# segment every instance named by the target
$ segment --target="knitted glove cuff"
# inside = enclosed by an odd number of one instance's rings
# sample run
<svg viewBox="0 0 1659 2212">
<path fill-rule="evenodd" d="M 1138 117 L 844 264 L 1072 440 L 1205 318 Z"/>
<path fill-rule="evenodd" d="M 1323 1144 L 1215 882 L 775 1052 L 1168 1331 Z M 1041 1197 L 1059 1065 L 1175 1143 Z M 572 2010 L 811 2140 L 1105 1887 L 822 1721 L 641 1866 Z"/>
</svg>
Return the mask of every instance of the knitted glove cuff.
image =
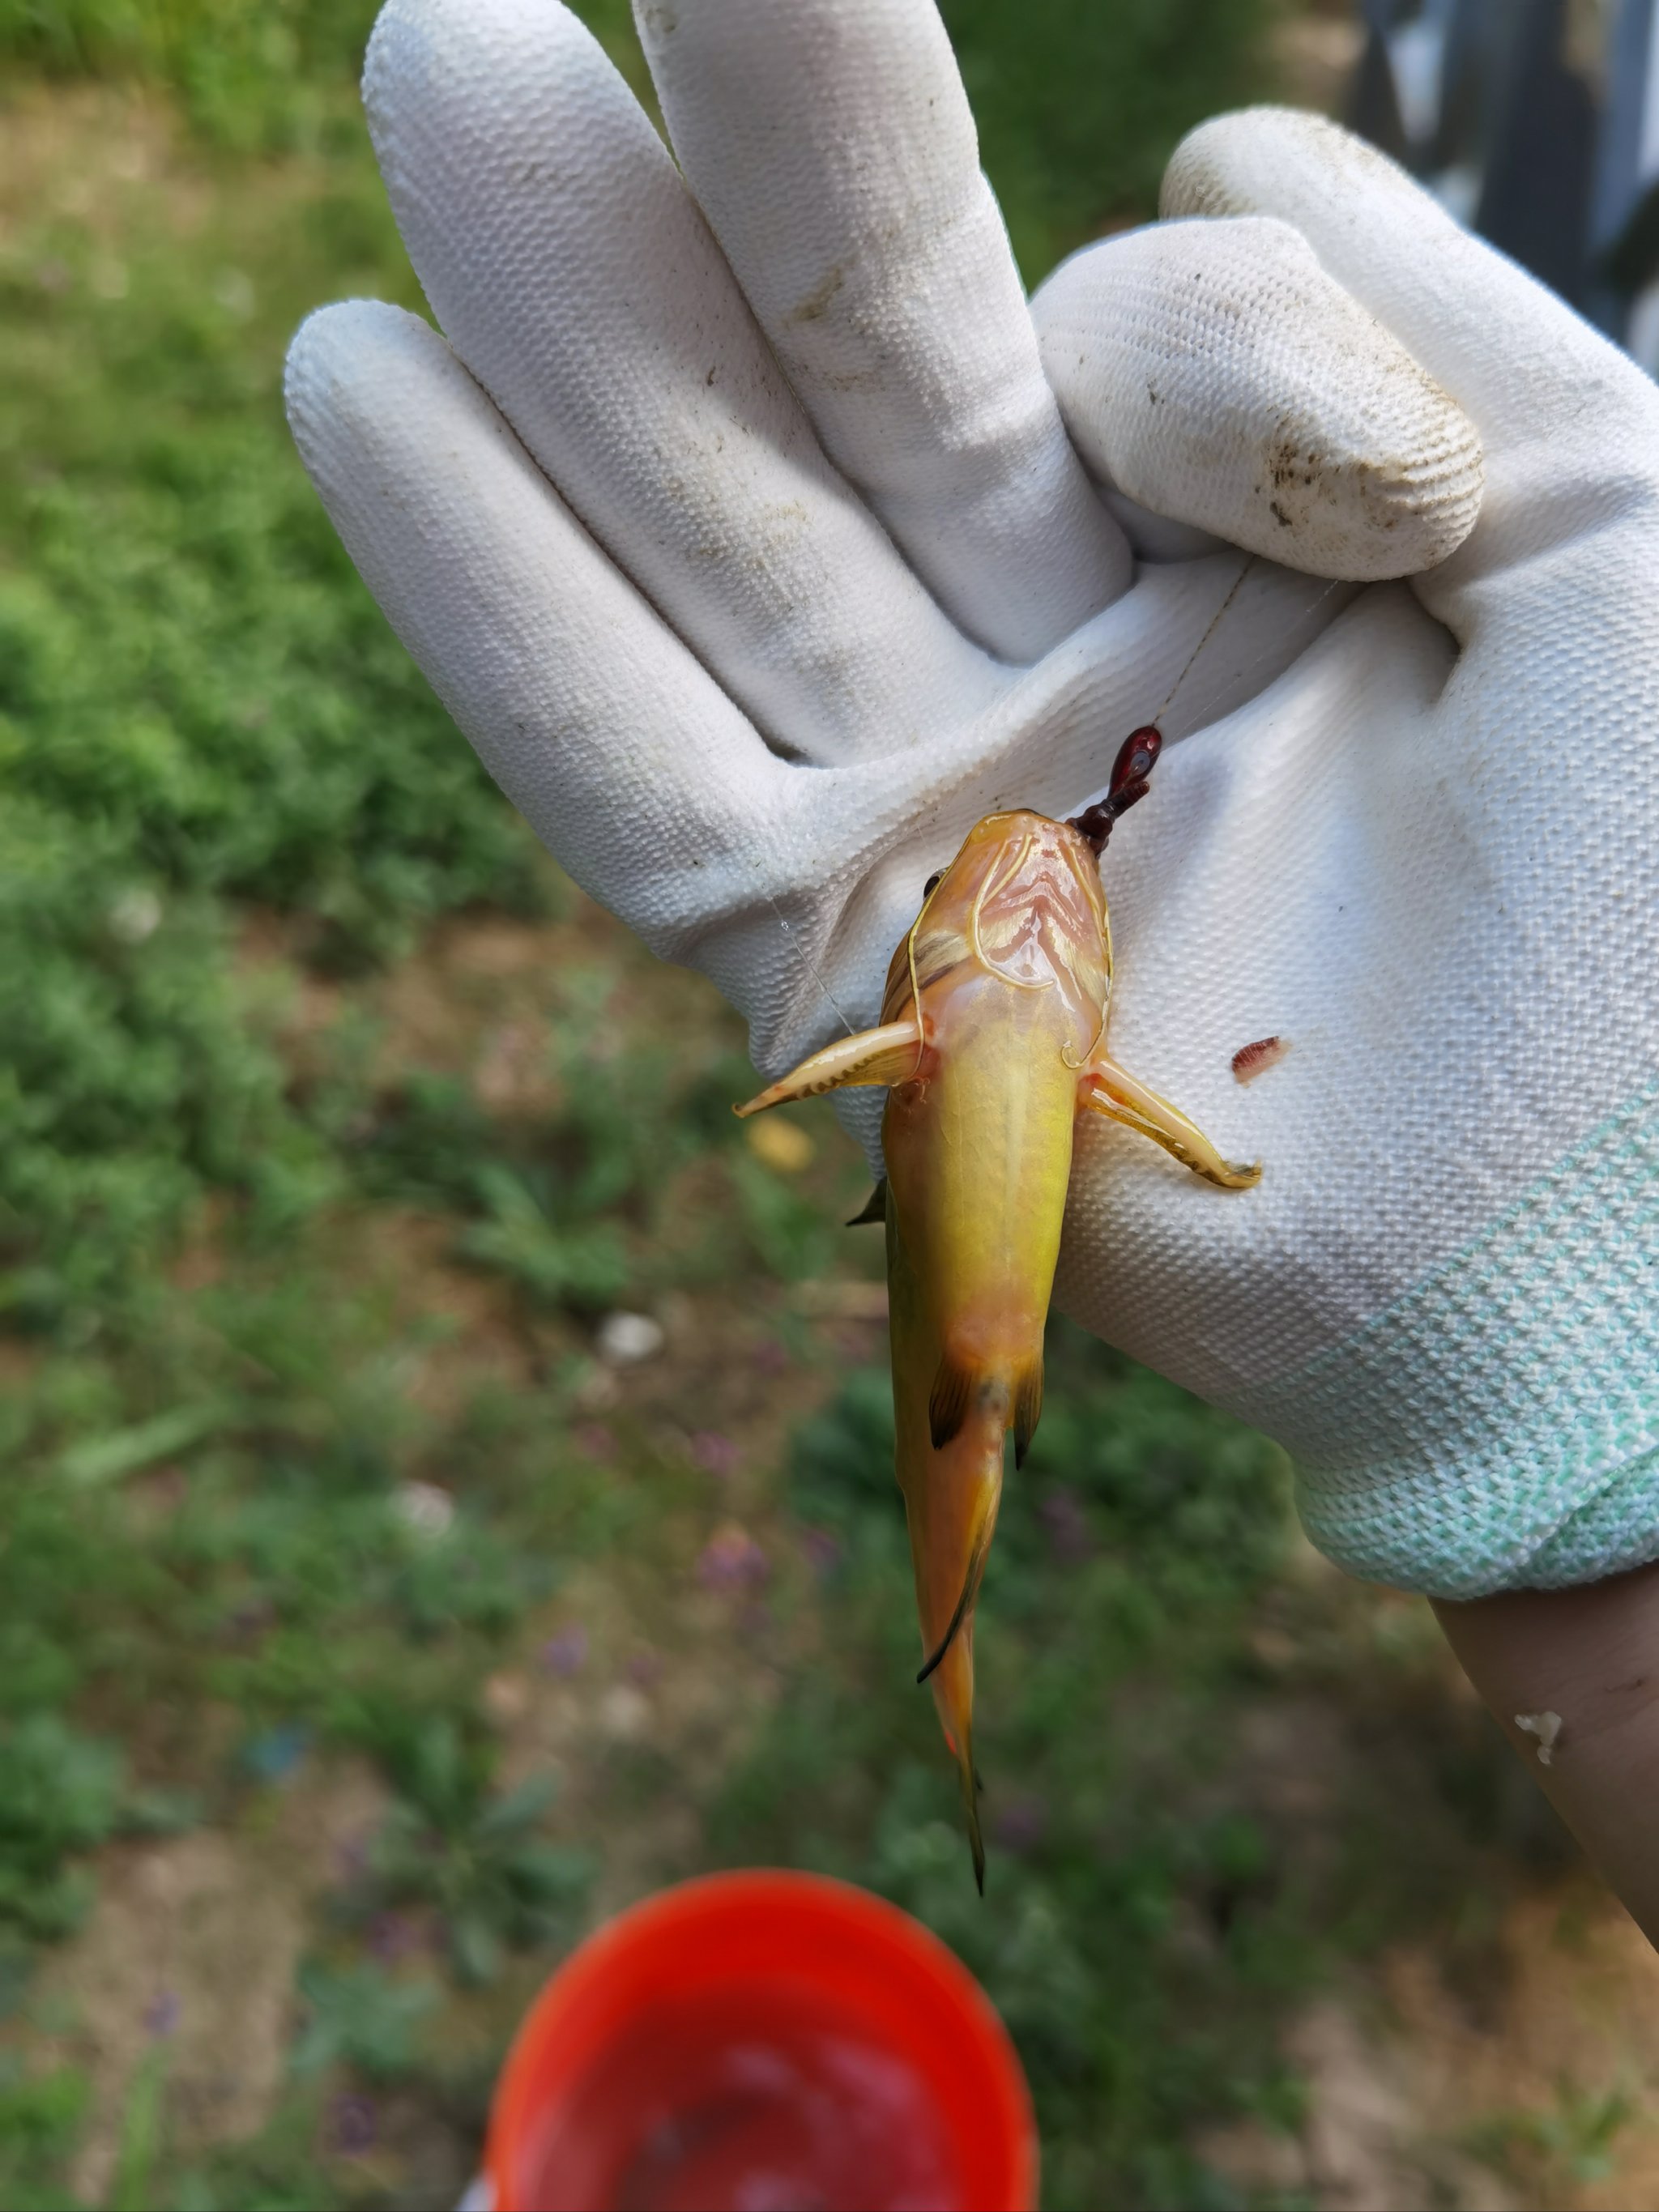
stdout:
<svg viewBox="0 0 1659 2212">
<path fill-rule="evenodd" d="M 1433 1595 L 1466 1600 L 1510 1588 L 1561 1586 L 1598 1579 L 1659 1558 L 1659 1077 L 1616 1109 L 1480 1237 L 1342 1344 L 1294 1374 L 1257 1389 L 1237 1410 L 1285 1444 L 1296 1463 L 1299 1511 L 1312 1541 L 1355 1576 Z"/>
</svg>

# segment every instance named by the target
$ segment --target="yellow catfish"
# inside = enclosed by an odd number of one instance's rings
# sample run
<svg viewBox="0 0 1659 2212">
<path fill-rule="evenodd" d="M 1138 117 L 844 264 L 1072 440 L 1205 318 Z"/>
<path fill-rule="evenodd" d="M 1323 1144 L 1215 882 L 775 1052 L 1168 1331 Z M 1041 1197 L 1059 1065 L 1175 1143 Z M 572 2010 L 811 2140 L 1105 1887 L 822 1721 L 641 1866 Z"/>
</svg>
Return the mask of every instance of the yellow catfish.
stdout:
<svg viewBox="0 0 1659 2212">
<path fill-rule="evenodd" d="M 893 955 L 879 1027 L 830 1045 L 737 1110 L 743 1115 L 850 1085 L 888 1087 L 882 1138 L 887 1176 L 866 1218 L 885 1210 L 898 1480 L 905 1499 L 925 1658 L 918 1680 L 928 1680 L 959 1771 L 977 1881 L 984 1886 L 972 1744 L 973 1612 L 998 1512 L 1007 1431 L 1019 1467 L 1042 1410 L 1043 1340 L 1079 1114 L 1095 1111 L 1150 1136 L 1197 1174 L 1228 1189 L 1253 1184 L 1261 1170 L 1231 1165 L 1185 1115 L 1119 1067 L 1105 1048 L 1113 963 L 1098 860 L 1114 819 L 1143 794 L 1162 739 L 1150 726 L 1123 745 L 1106 799 L 1069 823 L 1020 809 L 991 814 L 975 825 L 951 866 L 927 885 L 920 915 Z"/>
</svg>

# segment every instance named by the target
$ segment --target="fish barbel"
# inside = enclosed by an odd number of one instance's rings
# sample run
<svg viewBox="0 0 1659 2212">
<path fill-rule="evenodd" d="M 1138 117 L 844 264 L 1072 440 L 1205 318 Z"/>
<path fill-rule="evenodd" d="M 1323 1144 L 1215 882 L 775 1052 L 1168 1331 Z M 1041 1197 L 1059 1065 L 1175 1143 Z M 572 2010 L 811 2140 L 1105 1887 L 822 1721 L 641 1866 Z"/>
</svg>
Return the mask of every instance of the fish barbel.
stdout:
<svg viewBox="0 0 1659 2212">
<path fill-rule="evenodd" d="M 929 884 L 920 913 L 892 957 L 878 1028 L 834 1042 L 737 1109 L 741 1115 L 848 1085 L 887 1086 L 882 1137 L 887 1177 L 876 1194 L 886 1225 L 897 1475 L 905 1501 L 924 1653 L 919 1680 L 928 1680 L 961 1780 L 976 1881 L 984 1886 L 972 1737 L 974 1609 L 998 1513 L 1008 1431 L 1019 1467 L 1042 1409 L 1043 1333 L 1058 1255 L 1078 1115 L 1093 1111 L 1149 1135 L 1199 1176 L 1227 1189 L 1249 1187 L 1261 1170 L 1230 1164 L 1186 1115 L 1120 1068 L 1105 1050 L 1113 958 L 1098 859 L 1111 819 L 1145 790 L 1153 741 L 1144 760 L 1121 754 L 1110 802 L 1068 823 L 1024 809 L 993 813 L 974 826 L 951 866 Z"/>
</svg>

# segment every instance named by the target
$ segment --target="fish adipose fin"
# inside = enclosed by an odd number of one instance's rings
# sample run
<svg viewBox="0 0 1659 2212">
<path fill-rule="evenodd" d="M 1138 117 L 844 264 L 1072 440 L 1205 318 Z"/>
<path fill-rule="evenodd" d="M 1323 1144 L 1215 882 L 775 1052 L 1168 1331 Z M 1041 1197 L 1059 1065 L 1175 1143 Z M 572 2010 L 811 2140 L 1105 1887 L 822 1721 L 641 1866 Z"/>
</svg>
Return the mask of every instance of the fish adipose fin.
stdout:
<svg viewBox="0 0 1659 2212">
<path fill-rule="evenodd" d="M 1224 1189 L 1244 1189 L 1255 1185 L 1261 1175 L 1261 1163 L 1247 1165 L 1229 1162 L 1189 1117 L 1103 1054 L 1097 1054 L 1085 1071 L 1079 1085 L 1079 1104 L 1152 1139 L 1193 1172 Z"/>
<path fill-rule="evenodd" d="M 780 1104 L 799 1101 L 843 1087 L 890 1086 L 908 1080 L 916 1073 L 922 1050 L 921 1032 L 915 1016 L 834 1042 L 733 1110 L 741 1119 Z"/>
</svg>

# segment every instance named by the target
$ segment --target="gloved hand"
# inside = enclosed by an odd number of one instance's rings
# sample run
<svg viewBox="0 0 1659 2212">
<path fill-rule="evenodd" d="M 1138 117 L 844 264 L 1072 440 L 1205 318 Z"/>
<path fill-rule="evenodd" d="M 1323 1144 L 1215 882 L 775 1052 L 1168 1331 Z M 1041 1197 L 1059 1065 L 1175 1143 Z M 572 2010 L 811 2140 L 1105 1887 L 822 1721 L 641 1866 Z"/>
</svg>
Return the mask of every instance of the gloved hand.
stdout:
<svg viewBox="0 0 1659 2212">
<path fill-rule="evenodd" d="M 458 722 L 569 872 L 665 956 L 699 966 L 750 1018 L 756 1062 L 769 1076 L 877 1009 L 888 954 L 968 826 L 1000 803 L 1068 814 L 1100 793 L 1121 739 L 1164 707 L 1165 758 L 1105 857 L 1118 956 L 1113 1051 L 1265 1176 L 1253 1193 L 1224 1195 L 1104 1123 L 1081 1133 L 1060 1291 L 1088 1326 L 1288 1443 L 1315 1540 L 1358 1573 L 1448 1595 L 1591 1577 L 1659 1553 L 1659 397 L 1625 360 L 1361 144 L 1313 117 L 1261 110 L 1206 125 L 1174 157 L 1162 225 L 1089 248 L 1024 305 L 943 32 L 928 0 L 652 0 L 639 19 L 679 170 L 597 46 L 555 0 L 390 0 L 365 75 L 370 125 L 405 240 L 446 337 L 393 309 L 355 302 L 313 316 L 293 346 L 289 405 L 304 459 L 358 567 Z M 1271 1036 L 1289 1048 L 1244 1090 L 1232 1056 Z"/>
</svg>

